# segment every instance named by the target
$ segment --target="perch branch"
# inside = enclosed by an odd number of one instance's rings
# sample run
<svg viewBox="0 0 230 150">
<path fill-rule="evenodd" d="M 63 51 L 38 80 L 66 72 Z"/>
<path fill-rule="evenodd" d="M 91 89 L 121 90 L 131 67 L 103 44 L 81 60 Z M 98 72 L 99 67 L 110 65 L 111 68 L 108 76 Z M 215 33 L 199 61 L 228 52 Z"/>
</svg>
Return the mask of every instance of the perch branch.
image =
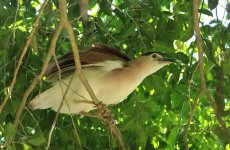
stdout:
<svg viewBox="0 0 230 150">
<path fill-rule="evenodd" d="M 48 140 L 46 148 L 46 150 L 48 150 L 50 146 L 52 135 L 53 132 L 55 128 L 59 114 L 61 109 L 63 105 L 69 90 L 71 90 L 71 84 L 74 78 L 74 75 L 72 76 L 70 81 L 69 82 L 66 86 L 67 86 L 67 90 L 66 88 L 65 93 L 63 93 L 62 83 L 61 74 L 61 70 L 56 56 L 54 52 L 54 57 L 56 65 L 58 69 L 58 74 L 60 86 L 61 87 L 63 96 L 61 102 L 60 106 L 59 106 L 53 122 L 52 125 L 51 129 L 49 133 Z M 65 9 L 63 9 L 62 4 L 62 3 L 59 4 L 60 18 L 60 23 L 64 26 L 66 21 L 65 19 L 67 18 L 67 14 Z M 76 133 L 76 128 L 75 131 Z"/>
<path fill-rule="evenodd" d="M 62 16 L 61 22 L 62 20 L 66 29 L 67 29 L 68 35 L 70 39 L 72 49 L 75 63 L 76 68 L 76 72 L 81 80 L 86 89 L 96 106 L 98 111 L 102 112 L 103 111 L 107 111 L 107 107 L 102 103 L 98 100 L 93 91 L 87 80 L 84 75 L 81 69 L 81 65 L 80 60 L 78 49 L 75 39 L 73 29 L 71 24 L 67 17 L 66 2 L 66 0 L 60 0 L 60 6 L 61 18 Z M 117 139 L 122 149 L 124 150 L 125 148 L 121 135 L 119 131 L 112 120 L 113 120 L 112 116 L 109 114 L 108 113 L 108 117 L 103 117 L 103 121 L 107 123 L 113 132 Z"/>
<path fill-rule="evenodd" d="M 19 71 L 20 67 L 22 63 L 22 61 L 27 51 L 27 49 L 35 32 L 35 30 L 41 17 L 43 11 L 49 0 L 45 0 L 45 1 L 42 5 L 39 11 L 38 16 L 34 24 L 33 25 L 33 26 L 27 41 L 22 51 L 22 53 L 19 59 L 18 63 L 14 72 L 13 78 L 11 84 L 9 88 L 9 92 L 8 93 L 4 99 L 3 102 L 0 107 L 0 115 L 2 111 L 9 98 L 12 91 L 14 87 L 16 81 L 17 75 Z"/>
<path fill-rule="evenodd" d="M 202 90 L 206 95 L 206 96 L 210 103 L 213 109 L 218 121 L 222 128 L 224 132 L 228 135 L 228 139 L 226 140 L 230 141 L 230 135 L 227 127 L 225 123 L 221 117 L 218 112 L 218 109 L 215 103 L 215 102 L 210 94 L 206 85 L 206 82 L 204 77 L 204 73 L 203 56 L 203 46 L 202 39 L 199 26 L 198 12 L 199 4 L 198 0 L 193 0 L 193 10 L 194 24 L 194 28 L 196 35 L 196 40 L 198 48 L 199 65 L 200 75 L 200 81 L 202 86 Z"/>
</svg>

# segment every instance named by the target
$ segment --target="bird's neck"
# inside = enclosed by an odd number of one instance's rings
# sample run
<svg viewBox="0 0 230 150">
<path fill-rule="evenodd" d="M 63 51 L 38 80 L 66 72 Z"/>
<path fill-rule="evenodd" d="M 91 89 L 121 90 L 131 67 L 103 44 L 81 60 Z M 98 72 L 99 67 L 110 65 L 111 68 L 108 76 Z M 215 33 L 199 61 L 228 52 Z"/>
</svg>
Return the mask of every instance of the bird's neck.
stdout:
<svg viewBox="0 0 230 150">
<path fill-rule="evenodd" d="M 155 71 L 151 65 L 150 63 L 143 63 L 143 60 L 139 59 L 138 59 L 131 61 L 129 64 L 130 68 L 130 72 L 134 73 L 132 74 L 134 75 L 138 78 L 142 80 L 148 76 L 155 72 Z"/>
</svg>

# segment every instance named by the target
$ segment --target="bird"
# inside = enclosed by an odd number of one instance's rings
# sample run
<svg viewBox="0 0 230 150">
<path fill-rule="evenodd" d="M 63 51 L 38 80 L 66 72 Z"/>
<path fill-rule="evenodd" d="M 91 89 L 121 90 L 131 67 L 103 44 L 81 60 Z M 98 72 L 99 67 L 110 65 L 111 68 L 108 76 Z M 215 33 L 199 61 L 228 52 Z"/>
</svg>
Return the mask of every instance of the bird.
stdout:
<svg viewBox="0 0 230 150">
<path fill-rule="evenodd" d="M 165 53 L 159 52 L 149 52 L 141 54 L 138 58 L 132 59 L 118 50 L 102 44 L 97 44 L 79 53 L 82 70 L 98 100 L 107 105 L 113 105 L 122 102 L 127 96 L 131 94 L 144 79 L 157 71 L 167 65 L 174 63 L 175 59 L 166 57 Z M 73 77 L 69 90 L 65 98 L 63 105 L 60 110 L 60 113 L 73 114 L 79 114 L 82 112 L 88 112 L 94 109 L 96 109 L 91 98 L 77 74 L 74 72 L 76 71 L 73 53 L 71 52 L 62 56 L 57 62 L 51 61 L 48 66 L 45 74 L 46 80 L 52 84 L 51 88 L 37 95 L 34 99 L 30 101 L 30 105 L 31 109 L 51 109 L 57 112 L 63 97 L 63 93 L 67 88 L 68 84 L 72 77 Z"/>
</svg>

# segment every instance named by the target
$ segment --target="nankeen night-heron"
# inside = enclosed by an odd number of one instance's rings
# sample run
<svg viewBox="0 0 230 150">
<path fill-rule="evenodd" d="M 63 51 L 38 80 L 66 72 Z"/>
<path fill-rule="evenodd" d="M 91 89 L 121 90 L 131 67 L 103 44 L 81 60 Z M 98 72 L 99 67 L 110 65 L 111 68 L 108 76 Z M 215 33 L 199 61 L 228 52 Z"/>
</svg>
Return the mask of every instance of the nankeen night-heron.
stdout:
<svg viewBox="0 0 230 150">
<path fill-rule="evenodd" d="M 150 52 L 143 54 L 135 59 L 131 59 L 127 55 L 123 54 L 117 50 L 108 47 L 103 45 L 96 45 L 81 53 L 80 54 L 80 59 L 82 67 L 83 72 L 94 92 L 97 98 L 105 104 L 109 105 L 119 103 L 127 97 L 130 93 L 134 91 L 137 86 L 148 76 L 165 66 L 170 64 L 174 62 L 174 59 L 169 58 L 165 57 L 162 53 L 156 52 Z M 57 111 L 61 103 L 63 97 L 63 93 L 67 88 L 69 81 L 74 73 L 74 76 L 69 90 L 63 105 L 60 111 L 62 113 L 72 113 L 77 114 L 81 112 L 87 112 L 91 110 L 95 109 L 95 107 L 91 100 L 89 95 L 77 74 L 75 74 L 75 64 L 73 54 L 69 53 L 58 59 L 58 63 L 61 71 L 60 73 L 57 65 L 54 61 L 50 63 L 46 71 L 47 80 L 52 82 L 52 87 L 48 89 L 34 98 L 30 103 L 31 109 L 45 109 L 50 108 Z M 59 76 L 61 73 L 61 81 Z"/>
</svg>

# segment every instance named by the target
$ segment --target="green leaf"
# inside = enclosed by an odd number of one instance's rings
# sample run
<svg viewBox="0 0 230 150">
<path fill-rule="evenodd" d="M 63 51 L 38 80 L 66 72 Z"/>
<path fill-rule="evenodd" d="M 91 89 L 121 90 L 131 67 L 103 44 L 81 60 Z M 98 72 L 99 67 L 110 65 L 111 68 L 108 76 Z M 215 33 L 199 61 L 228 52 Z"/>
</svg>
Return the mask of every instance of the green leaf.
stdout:
<svg viewBox="0 0 230 150">
<path fill-rule="evenodd" d="M 123 124 L 120 128 L 120 130 L 125 131 L 131 129 L 132 127 L 136 122 L 136 118 L 134 117 L 130 118 L 128 118 L 125 123 L 126 124 Z"/>
<path fill-rule="evenodd" d="M 187 5 L 186 5 L 182 3 L 175 3 L 175 6 L 174 6 L 176 10 L 183 12 L 186 12 L 188 10 Z"/>
<path fill-rule="evenodd" d="M 188 41 L 191 37 L 192 39 L 192 37 L 194 34 L 194 30 L 192 25 L 190 24 L 189 24 L 186 30 L 182 32 L 180 36 L 180 40 L 184 42 Z"/>
<path fill-rule="evenodd" d="M 15 150 L 17 149 L 13 146 L 7 146 L 6 150 Z"/>
<path fill-rule="evenodd" d="M 150 91 L 154 89 L 155 90 L 160 90 L 162 86 L 164 86 L 163 82 L 164 84 L 164 82 L 161 77 L 160 77 L 156 75 L 152 75 L 148 77 L 143 81 L 143 82 L 146 88 L 146 90 Z"/>
<path fill-rule="evenodd" d="M 139 136 L 139 140 L 138 138 L 139 144 L 140 147 L 141 145 L 142 149 L 145 149 L 147 140 L 148 140 L 148 134 L 145 130 L 141 130 L 143 131 L 140 131 Z"/>
<path fill-rule="evenodd" d="M 62 140 L 62 143 L 68 143 L 66 142 L 70 139 L 69 138 L 68 134 L 64 129 L 59 131 L 60 137 L 61 142 Z"/>
<path fill-rule="evenodd" d="M 80 15 L 80 10 L 79 12 L 80 8 L 78 4 L 78 3 L 75 2 L 75 0 L 69 0 L 69 3 L 72 3 L 70 8 L 69 6 L 68 9 L 68 17 L 71 21 L 72 20 L 76 18 Z"/>
<path fill-rule="evenodd" d="M 209 61 L 205 63 L 204 70 L 205 75 L 209 75 L 208 74 L 212 69 L 215 65 L 212 61 Z"/>
<path fill-rule="evenodd" d="M 125 22 L 126 18 L 124 14 L 125 13 L 123 13 L 118 9 L 117 8 L 112 11 L 119 17 L 119 19 L 124 23 Z"/>
<path fill-rule="evenodd" d="M 35 134 L 30 137 L 29 136 L 28 142 L 33 145 L 36 146 L 38 146 L 44 143 L 45 139 L 44 135 L 42 133 L 39 133 Z"/>
<path fill-rule="evenodd" d="M 5 126 L 4 135 L 6 138 L 13 138 L 14 137 L 16 132 L 14 127 L 12 123 L 9 123 Z"/>
<path fill-rule="evenodd" d="M 187 114 L 188 114 L 188 113 L 190 110 L 190 105 L 189 101 L 184 101 L 183 104 L 182 109 L 182 113 Z"/>
<path fill-rule="evenodd" d="M 223 67 L 223 71 L 226 76 L 229 76 L 230 74 L 230 68 L 229 70 L 230 66 L 230 60 L 226 60 L 228 61 L 223 62 L 222 67 Z"/>
<path fill-rule="evenodd" d="M 181 94 L 175 91 L 173 91 L 170 96 L 171 97 L 172 107 L 173 109 L 177 108 L 180 104 L 182 104 L 184 97 L 183 99 L 183 95 L 182 97 Z"/>
<path fill-rule="evenodd" d="M 111 16 L 112 15 L 112 11 L 111 4 L 106 0 L 102 0 L 99 5 L 100 5 L 100 10 L 107 15 Z"/>
<path fill-rule="evenodd" d="M 0 49 L 1 55 L 8 53 L 7 49 L 9 38 L 10 40 L 10 30 L 5 30 L 7 29 L 3 30 L 3 28 L 0 33 L 0 42 L 1 40 L 0 45 Z"/>
<path fill-rule="evenodd" d="M 143 22 L 145 23 L 141 24 L 140 28 L 142 33 L 144 33 L 149 39 L 149 40 L 153 41 L 155 38 L 155 34 L 153 28 L 150 24 Z"/>
<path fill-rule="evenodd" d="M 173 44 L 170 44 L 163 41 L 155 41 L 154 44 L 154 49 L 161 52 L 171 53 L 175 51 L 174 50 Z"/>
<path fill-rule="evenodd" d="M 184 64 L 188 64 L 189 62 L 189 57 L 185 54 L 181 52 L 179 52 L 175 54 L 174 53 L 176 60 L 183 62 Z"/>
<path fill-rule="evenodd" d="M 104 34 L 106 29 L 103 22 L 101 18 L 97 17 L 96 20 L 96 24 L 97 30 L 98 30 L 100 34 Z"/>
<path fill-rule="evenodd" d="M 212 10 L 216 8 L 218 4 L 218 1 L 220 0 L 208 0 L 208 7 Z"/>
<path fill-rule="evenodd" d="M 183 84 L 180 84 L 175 86 L 176 91 L 180 93 L 182 95 L 188 95 L 188 86 Z"/>
<path fill-rule="evenodd" d="M 174 150 L 175 149 L 176 139 L 177 141 L 177 136 L 179 132 L 179 129 L 175 127 L 174 130 L 173 128 L 169 135 L 167 141 L 168 144 L 167 147 L 168 150 Z"/>
<path fill-rule="evenodd" d="M 127 26 L 128 27 L 124 29 L 122 34 L 122 38 L 126 38 L 135 32 L 136 25 L 133 23 L 131 25 Z"/>
<path fill-rule="evenodd" d="M 208 81 L 213 81 L 214 79 L 214 78 L 211 72 L 207 72 L 209 73 L 206 73 L 206 77 Z"/>
<path fill-rule="evenodd" d="M 200 13 L 204 14 L 208 16 L 212 16 L 213 18 L 213 16 L 212 12 L 207 9 L 199 9 L 199 13 Z"/>
<path fill-rule="evenodd" d="M 149 108 L 149 109 L 147 109 L 145 111 L 147 111 L 147 113 L 150 113 L 151 112 L 151 113 L 154 113 L 159 111 L 162 110 L 160 109 L 161 107 L 155 101 L 154 102 L 152 97 L 147 98 L 150 100 L 146 100 L 148 102 L 144 103 L 144 105 L 146 108 Z M 150 108 L 150 112 L 148 112 Z"/>
</svg>

